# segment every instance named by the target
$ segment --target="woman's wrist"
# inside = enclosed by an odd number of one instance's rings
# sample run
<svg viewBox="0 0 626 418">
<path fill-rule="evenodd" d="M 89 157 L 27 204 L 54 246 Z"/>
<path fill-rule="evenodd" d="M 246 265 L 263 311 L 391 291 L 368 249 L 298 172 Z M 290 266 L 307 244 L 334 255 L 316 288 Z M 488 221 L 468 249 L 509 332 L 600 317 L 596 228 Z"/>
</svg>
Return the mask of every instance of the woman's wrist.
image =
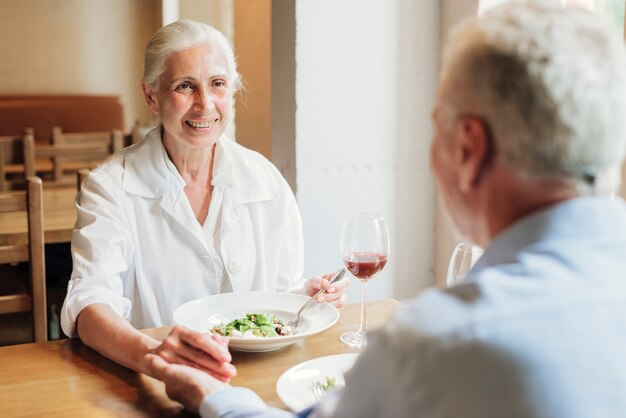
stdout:
<svg viewBox="0 0 626 418">
<path fill-rule="evenodd" d="M 140 338 L 139 347 L 141 347 L 137 352 L 137 357 L 135 360 L 136 365 L 135 370 L 138 372 L 146 374 L 150 374 L 146 362 L 146 358 L 145 358 L 147 354 L 155 354 L 161 343 L 160 341 L 154 338 L 139 332 L 141 334 Z"/>
</svg>

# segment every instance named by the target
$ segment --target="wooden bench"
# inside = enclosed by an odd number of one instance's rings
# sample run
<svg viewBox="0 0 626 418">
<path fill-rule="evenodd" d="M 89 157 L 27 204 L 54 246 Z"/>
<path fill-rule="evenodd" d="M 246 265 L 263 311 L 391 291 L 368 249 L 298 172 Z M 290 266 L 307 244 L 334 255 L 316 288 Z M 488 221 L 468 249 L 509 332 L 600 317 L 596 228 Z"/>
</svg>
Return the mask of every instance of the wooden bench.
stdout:
<svg viewBox="0 0 626 418">
<path fill-rule="evenodd" d="M 55 126 L 61 126 L 64 132 L 88 132 L 120 130 L 125 131 L 123 108 L 119 96 L 75 95 L 32 95 L 14 96 L 0 96 L 0 136 L 22 135 L 25 128 L 30 127 L 34 129 L 35 144 L 50 144 L 52 140 L 52 131 Z"/>
</svg>

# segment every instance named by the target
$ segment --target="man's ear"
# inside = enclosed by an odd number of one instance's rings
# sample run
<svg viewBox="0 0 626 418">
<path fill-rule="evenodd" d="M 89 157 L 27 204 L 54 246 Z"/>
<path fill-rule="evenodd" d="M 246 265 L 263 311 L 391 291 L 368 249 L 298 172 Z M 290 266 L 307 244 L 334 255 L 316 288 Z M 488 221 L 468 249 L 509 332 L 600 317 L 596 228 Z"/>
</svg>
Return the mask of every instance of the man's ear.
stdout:
<svg viewBox="0 0 626 418">
<path fill-rule="evenodd" d="M 152 88 L 142 81 L 141 85 L 147 105 L 148 105 L 151 110 L 155 115 L 159 115 L 159 107 L 158 103 L 156 99 L 156 92 L 153 91 Z"/>
<path fill-rule="evenodd" d="M 490 132 L 488 127 L 485 122 L 476 117 L 466 116 L 459 119 L 456 126 L 457 144 L 456 162 L 459 168 L 458 184 L 459 188 L 462 192 L 467 192 L 471 190 L 479 184 L 491 163 L 491 156 L 493 152 Z"/>
</svg>

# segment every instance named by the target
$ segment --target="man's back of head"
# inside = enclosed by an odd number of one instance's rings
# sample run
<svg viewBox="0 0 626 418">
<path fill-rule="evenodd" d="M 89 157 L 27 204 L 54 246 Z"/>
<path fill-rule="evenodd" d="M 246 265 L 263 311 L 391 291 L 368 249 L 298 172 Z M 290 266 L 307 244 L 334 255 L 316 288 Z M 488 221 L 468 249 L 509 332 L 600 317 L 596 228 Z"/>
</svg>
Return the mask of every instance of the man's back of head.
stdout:
<svg viewBox="0 0 626 418">
<path fill-rule="evenodd" d="M 505 169 L 507 175 L 515 174 L 516 184 L 503 183 L 484 192 L 491 195 L 509 193 L 514 197 L 529 204 L 513 213 L 497 225 L 485 226 L 488 232 L 475 231 L 477 238 L 462 225 L 470 218 L 498 216 L 491 212 L 475 213 L 484 203 L 461 200 L 463 196 L 450 196 L 445 184 L 439 183 L 459 229 L 471 238 L 486 246 L 492 237 L 521 217 L 536 209 L 576 195 L 609 194 L 618 187 L 620 166 L 626 151 L 626 60 L 622 40 L 610 27 L 609 22 L 589 12 L 577 9 L 566 9 L 537 1 L 513 1 L 491 9 L 478 18 L 470 19 L 454 30 L 447 44 L 443 59 L 437 111 L 442 133 L 449 137 L 455 135 L 455 125 L 467 121 L 477 120 L 485 135 L 485 153 L 461 188 L 478 190 L 484 179 L 506 180 L 507 176 L 496 169 Z M 545 188 L 544 196 L 532 196 L 534 189 Z M 468 206 L 467 214 L 455 214 L 463 204 Z M 463 161 L 454 161 L 450 166 L 462 169 Z M 435 173 L 441 176 L 434 163 Z"/>
<path fill-rule="evenodd" d="M 575 9 L 565 9 L 536 2 L 512 2 L 487 11 L 484 15 L 461 26 L 453 33 L 445 54 L 442 77 L 449 77 L 449 91 L 444 93 L 457 113 L 474 113 L 482 116 L 490 123 L 499 158 L 529 176 L 568 178 L 588 185 L 611 169 L 619 166 L 626 150 L 626 66 L 621 37 L 611 30 L 609 22 L 586 11 Z"/>
</svg>

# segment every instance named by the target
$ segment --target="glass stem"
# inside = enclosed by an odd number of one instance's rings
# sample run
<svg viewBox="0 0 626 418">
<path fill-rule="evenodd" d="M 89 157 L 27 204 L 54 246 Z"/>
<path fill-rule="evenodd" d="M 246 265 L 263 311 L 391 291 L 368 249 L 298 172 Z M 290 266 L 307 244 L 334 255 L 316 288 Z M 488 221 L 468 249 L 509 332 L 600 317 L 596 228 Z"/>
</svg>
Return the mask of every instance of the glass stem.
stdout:
<svg viewBox="0 0 626 418">
<path fill-rule="evenodd" d="M 367 331 L 366 308 L 365 310 L 366 290 L 366 285 L 367 281 L 365 280 L 361 280 L 361 296 L 362 301 L 361 306 L 361 315 L 359 331 L 357 331 L 361 334 L 365 334 Z"/>
</svg>

